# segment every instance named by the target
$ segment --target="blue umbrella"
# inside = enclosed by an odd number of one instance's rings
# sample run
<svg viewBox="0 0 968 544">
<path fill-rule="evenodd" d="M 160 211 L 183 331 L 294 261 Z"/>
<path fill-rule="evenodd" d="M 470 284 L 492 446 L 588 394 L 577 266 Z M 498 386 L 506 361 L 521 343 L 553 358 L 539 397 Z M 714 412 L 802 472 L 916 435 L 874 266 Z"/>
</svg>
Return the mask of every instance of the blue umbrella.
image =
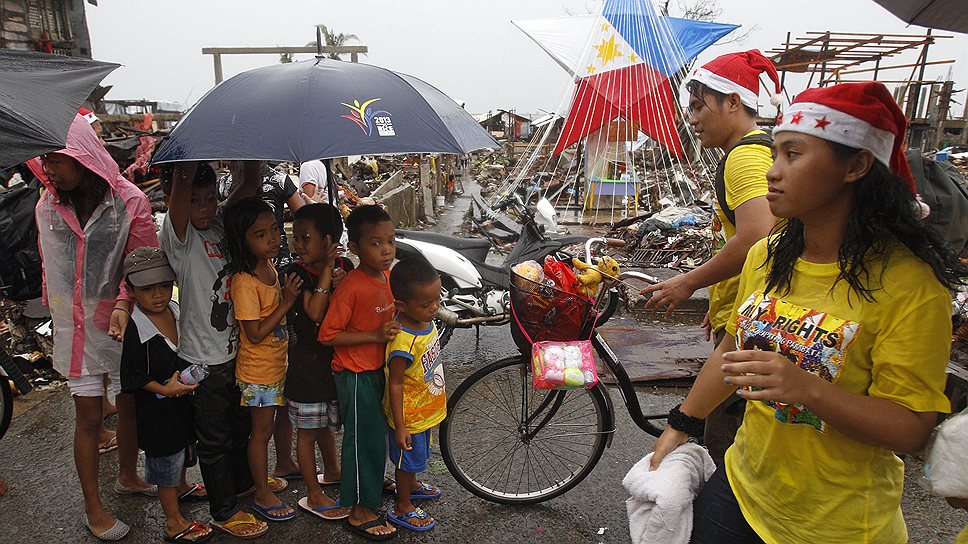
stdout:
<svg viewBox="0 0 968 544">
<path fill-rule="evenodd" d="M 154 158 L 155 163 L 190 160 L 249 159 L 304 162 L 309 160 L 366 154 L 435 153 L 463 154 L 480 149 L 498 147 L 496 141 L 465 111 L 438 89 L 419 79 L 371 65 L 317 58 L 311 60 L 263 67 L 236 75 L 208 92 L 177 125 Z"/>
</svg>

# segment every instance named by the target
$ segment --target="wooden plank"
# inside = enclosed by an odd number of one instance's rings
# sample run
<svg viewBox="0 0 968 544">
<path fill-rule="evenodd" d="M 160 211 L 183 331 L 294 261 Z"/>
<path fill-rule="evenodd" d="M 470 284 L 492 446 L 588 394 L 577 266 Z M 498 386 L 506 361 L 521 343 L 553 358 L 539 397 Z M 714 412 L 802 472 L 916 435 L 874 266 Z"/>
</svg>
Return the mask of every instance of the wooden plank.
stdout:
<svg viewBox="0 0 968 544">
<path fill-rule="evenodd" d="M 713 343 L 705 341 L 702 329 L 694 326 L 660 326 L 643 324 L 637 327 L 608 327 L 598 329 L 625 368 L 633 382 L 640 382 L 694 378 L 714 348 Z"/>
<path fill-rule="evenodd" d="M 318 49 L 315 45 L 311 46 L 251 47 L 210 47 L 202 48 L 202 54 L 220 55 L 225 54 L 263 54 L 302 53 L 316 53 Z M 322 53 L 368 53 L 368 46 L 324 46 L 320 49 Z"/>
</svg>

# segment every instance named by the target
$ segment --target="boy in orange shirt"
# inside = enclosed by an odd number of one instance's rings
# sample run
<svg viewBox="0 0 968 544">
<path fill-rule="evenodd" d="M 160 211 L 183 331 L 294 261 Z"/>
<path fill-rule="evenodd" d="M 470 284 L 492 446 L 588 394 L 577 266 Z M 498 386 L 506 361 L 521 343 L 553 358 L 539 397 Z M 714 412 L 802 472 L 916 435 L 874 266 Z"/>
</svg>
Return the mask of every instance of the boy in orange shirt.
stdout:
<svg viewBox="0 0 968 544">
<path fill-rule="evenodd" d="M 319 339 L 323 344 L 335 347 L 332 367 L 344 429 L 341 454 L 340 506 L 351 507 L 350 517 L 343 522 L 351 532 L 371 540 L 385 540 L 393 537 L 397 530 L 374 512 L 381 502 L 387 449 L 383 410 L 385 345 L 400 331 L 400 324 L 393 319 L 395 306 L 389 283 L 389 270 L 395 257 L 395 230 L 390 216 L 378 205 L 357 206 L 347 219 L 348 247 L 360 260 L 360 267 L 348 273 L 338 289 L 332 296 L 329 309 L 320 329 Z"/>
</svg>

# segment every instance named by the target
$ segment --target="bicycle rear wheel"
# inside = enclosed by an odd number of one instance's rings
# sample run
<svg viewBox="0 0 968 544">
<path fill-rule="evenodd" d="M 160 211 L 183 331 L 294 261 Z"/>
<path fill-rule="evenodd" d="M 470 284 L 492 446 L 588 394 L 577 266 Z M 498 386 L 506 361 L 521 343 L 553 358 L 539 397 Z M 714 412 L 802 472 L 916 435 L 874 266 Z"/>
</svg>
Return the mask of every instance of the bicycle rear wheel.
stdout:
<svg viewBox="0 0 968 544">
<path fill-rule="evenodd" d="M 450 472 L 459 483 L 478 497 L 501 504 L 534 504 L 559 496 L 580 483 L 592 470 L 604 452 L 609 434 L 614 430 L 613 418 L 601 387 L 565 391 L 553 390 L 533 390 L 527 357 L 515 356 L 499 360 L 479 370 L 462 382 L 449 399 L 447 417 L 440 427 L 440 436 L 442 456 Z"/>
</svg>

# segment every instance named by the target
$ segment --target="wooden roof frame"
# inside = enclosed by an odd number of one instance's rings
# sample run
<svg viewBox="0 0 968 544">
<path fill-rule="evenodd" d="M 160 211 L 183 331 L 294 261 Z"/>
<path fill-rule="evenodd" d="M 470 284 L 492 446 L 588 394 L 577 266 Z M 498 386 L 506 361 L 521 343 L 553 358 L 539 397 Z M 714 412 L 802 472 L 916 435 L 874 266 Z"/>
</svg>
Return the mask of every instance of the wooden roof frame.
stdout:
<svg viewBox="0 0 968 544">
<path fill-rule="evenodd" d="M 927 63 L 927 48 L 939 39 L 948 39 L 954 36 L 933 34 L 930 30 L 923 34 L 860 33 L 850 32 L 812 31 L 801 37 L 791 38 L 790 33 L 782 46 L 767 51 L 766 55 L 774 62 L 778 71 L 804 73 L 820 73 L 820 86 L 839 80 L 841 74 L 855 74 L 863 72 L 873 72 L 873 79 L 877 79 L 878 71 L 902 68 L 917 68 L 929 64 L 948 64 L 954 60 Z M 917 49 L 922 50 L 917 64 L 904 64 L 896 66 L 882 66 L 881 61 Z M 857 68 L 864 63 L 875 63 L 874 68 Z"/>
</svg>

